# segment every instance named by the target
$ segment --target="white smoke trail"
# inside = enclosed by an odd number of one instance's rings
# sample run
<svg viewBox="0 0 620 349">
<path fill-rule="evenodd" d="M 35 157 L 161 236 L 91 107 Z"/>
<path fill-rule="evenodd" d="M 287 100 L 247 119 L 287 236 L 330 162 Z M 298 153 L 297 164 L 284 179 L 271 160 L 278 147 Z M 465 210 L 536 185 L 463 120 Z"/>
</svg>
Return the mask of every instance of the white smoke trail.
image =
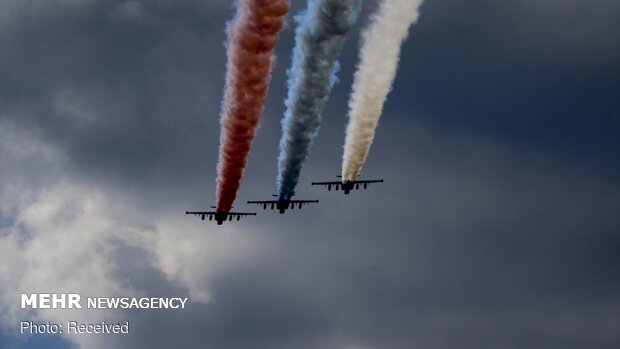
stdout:
<svg viewBox="0 0 620 349">
<path fill-rule="evenodd" d="M 402 42 L 407 38 L 409 28 L 417 19 L 419 15 L 418 8 L 424 0 L 382 0 L 378 10 L 371 18 L 371 24 L 362 32 L 362 46 L 360 50 L 358 68 L 354 77 L 353 89 L 349 102 L 349 122 L 347 128 L 344 149 L 342 172 L 342 180 L 353 180 L 358 176 L 365 161 L 387 96 L 391 89 L 397 69 Z"/>
</svg>

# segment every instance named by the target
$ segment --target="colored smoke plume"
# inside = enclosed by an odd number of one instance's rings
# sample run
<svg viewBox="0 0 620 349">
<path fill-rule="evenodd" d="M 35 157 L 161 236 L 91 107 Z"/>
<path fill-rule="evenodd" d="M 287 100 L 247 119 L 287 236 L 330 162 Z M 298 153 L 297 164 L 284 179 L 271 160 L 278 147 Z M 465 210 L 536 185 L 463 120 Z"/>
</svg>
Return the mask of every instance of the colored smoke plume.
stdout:
<svg viewBox="0 0 620 349">
<path fill-rule="evenodd" d="M 292 196 L 297 185 L 303 164 L 308 155 L 310 145 L 317 135 L 321 120 L 321 113 L 327 101 L 333 85 L 337 81 L 336 74 L 339 68 L 337 60 L 341 52 L 345 37 L 357 19 L 362 0 L 309 0 L 306 10 L 295 18 L 297 23 L 295 42 L 292 58 L 292 65 L 288 72 L 288 95 L 285 103 L 286 109 L 282 123 L 283 132 L 279 147 L 277 187 L 279 200 L 287 200 Z"/>
<path fill-rule="evenodd" d="M 344 149 L 342 171 L 342 180 L 354 180 L 359 174 L 366 160 L 385 101 L 391 89 L 396 73 L 399 60 L 401 45 L 408 35 L 409 28 L 417 19 L 419 15 L 418 8 L 424 0 L 383 0 L 380 4 L 377 12 L 372 16 L 370 25 L 362 32 L 362 45 L 360 50 L 358 68 L 355 74 L 352 92 L 349 102 L 349 120 L 347 128 Z"/>
<path fill-rule="evenodd" d="M 257 130 L 260 116 L 263 110 L 268 90 L 274 59 L 273 52 L 280 32 L 284 25 L 289 6 L 289 0 L 238 0 L 236 4 L 236 16 L 228 25 L 226 85 L 221 110 L 220 122 L 221 126 L 216 196 L 216 212 L 229 212 L 236 197 L 247 162 L 253 139 Z"/>
</svg>

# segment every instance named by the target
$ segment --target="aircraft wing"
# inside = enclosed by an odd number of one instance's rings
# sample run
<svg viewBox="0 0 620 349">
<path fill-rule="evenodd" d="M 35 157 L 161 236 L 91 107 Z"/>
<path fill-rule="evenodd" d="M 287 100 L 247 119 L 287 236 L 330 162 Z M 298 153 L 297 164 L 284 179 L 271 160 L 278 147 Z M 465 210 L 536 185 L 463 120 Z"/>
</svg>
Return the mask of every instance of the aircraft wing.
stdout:
<svg viewBox="0 0 620 349">
<path fill-rule="evenodd" d="M 374 183 L 380 183 L 384 181 L 383 179 L 378 179 L 380 180 L 356 180 L 350 181 L 350 183 L 355 184 L 362 184 L 367 183 L 365 184 Z M 340 185 L 345 184 L 341 181 L 328 181 L 326 182 L 313 182 L 310 184 L 315 185 Z"/>
<path fill-rule="evenodd" d="M 338 189 L 342 188 L 343 183 L 340 181 L 329 181 L 325 182 L 313 182 L 310 184 L 315 185 L 319 185 L 327 187 L 327 189 L 331 191 L 331 190 L 333 186 L 335 190 L 340 190 Z"/>
<path fill-rule="evenodd" d="M 328 191 L 332 189 L 332 186 L 336 190 L 343 190 L 345 194 L 348 194 L 350 190 L 360 189 L 360 185 L 365 190 L 369 184 L 383 182 L 383 179 L 379 179 L 377 180 L 366 180 L 340 181 L 313 182 L 312 181 L 311 185 L 319 185 L 327 187 Z"/>
<path fill-rule="evenodd" d="M 217 213 L 213 211 L 186 211 L 186 216 L 187 214 L 200 215 L 214 215 Z"/>
<path fill-rule="evenodd" d="M 383 182 L 383 179 L 379 179 L 381 180 L 357 180 L 351 181 L 355 184 L 358 183 L 362 184 L 367 183 L 379 183 Z"/>
<path fill-rule="evenodd" d="M 226 214 L 230 216 L 248 216 L 253 215 L 251 216 L 256 216 L 256 213 L 238 212 L 227 212 Z"/>
<path fill-rule="evenodd" d="M 217 212 L 211 211 L 186 211 L 186 214 L 191 214 L 201 216 L 201 215 L 210 216 L 214 216 L 218 213 Z M 220 214 L 224 214 L 227 216 L 248 216 L 253 215 L 254 217 L 257 213 L 237 212 L 223 212 Z"/>
<path fill-rule="evenodd" d="M 247 201 L 248 204 L 256 204 L 260 205 L 265 204 L 271 205 L 269 204 L 278 204 L 278 200 L 267 200 L 263 201 Z M 290 200 L 286 202 L 288 202 L 292 204 L 295 203 L 299 203 L 303 204 L 308 203 L 317 203 L 320 201 L 318 200 Z"/>
<path fill-rule="evenodd" d="M 262 200 L 260 201 L 247 201 L 248 204 L 269 205 L 274 205 L 286 203 L 294 204 L 294 203 L 298 204 L 317 203 L 320 201 L 316 200 L 289 200 L 285 201 L 271 200 Z M 272 195 L 274 197 L 278 197 L 277 193 Z"/>
<path fill-rule="evenodd" d="M 300 210 L 305 204 L 314 203 L 318 203 L 318 200 L 290 200 L 286 201 L 268 200 L 263 201 L 247 201 L 248 204 L 256 204 L 260 206 L 265 210 L 269 208 L 273 210 L 277 208 L 282 213 L 287 209 L 294 209 L 296 204 Z"/>
<path fill-rule="evenodd" d="M 247 201 L 248 204 L 274 204 L 274 205 L 278 203 L 278 201 L 274 200 L 267 200 L 263 201 Z"/>
<path fill-rule="evenodd" d="M 330 181 L 326 182 L 313 182 L 310 184 L 315 185 L 339 185 L 343 183 L 340 181 L 333 181 L 329 182 Z"/>
</svg>

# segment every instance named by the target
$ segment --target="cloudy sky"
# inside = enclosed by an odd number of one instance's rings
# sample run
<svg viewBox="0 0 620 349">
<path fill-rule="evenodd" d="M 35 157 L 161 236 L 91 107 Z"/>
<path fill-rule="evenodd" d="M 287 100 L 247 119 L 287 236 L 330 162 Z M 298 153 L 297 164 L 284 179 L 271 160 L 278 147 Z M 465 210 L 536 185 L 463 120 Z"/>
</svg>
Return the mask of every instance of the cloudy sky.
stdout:
<svg viewBox="0 0 620 349">
<path fill-rule="evenodd" d="M 363 176 L 385 178 L 385 183 L 346 195 L 309 186 L 311 180 L 332 180 L 340 171 L 347 101 L 356 59 L 360 26 L 365 26 L 376 1 L 366 1 L 359 23 L 346 42 L 339 81 L 325 110 L 321 132 L 302 175 L 298 198 L 318 198 L 321 204 L 281 215 L 268 211 L 234 224 L 217 226 L 184 215 L 185 210 L 206 209 L 213 204 L 219 128 L 218 117 L 224 78 L 224 24 L 233 15 L 230 3 L 224 0 L 142 1 L 98 0 L 0 0 L 0 348 L 326 348 L 349 349 L 388 348 L 620 348 L 620 85 L 620 2 L 613 0 L 427 0 L 405 46 L 394 90 L 390 95 Z M 291 23 L 280 38 L 271 90 L 235 208 L 248 211 L 245 200 L 266 198 L 275 192 L 277 146 L 294 32 Z M 63 310 L 19 311 L 19 293 L 70 292 L 86 296 L 189 297 L 191 304 L 185 310 L 113 311 Z M 131 321 L 130 335 L 18 335 L 18 321 Z M 304 1 L 293 1 L 293 14 L 304 6 Z"/>
</svg>

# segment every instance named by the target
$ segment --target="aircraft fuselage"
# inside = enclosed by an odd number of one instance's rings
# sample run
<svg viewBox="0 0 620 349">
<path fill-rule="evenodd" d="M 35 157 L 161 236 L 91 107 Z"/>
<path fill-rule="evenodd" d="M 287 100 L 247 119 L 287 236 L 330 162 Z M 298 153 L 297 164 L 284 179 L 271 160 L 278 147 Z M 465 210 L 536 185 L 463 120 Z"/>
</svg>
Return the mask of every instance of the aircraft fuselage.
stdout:
<svg viewBox="0 0 620 349">
<path fill-rule="evenodd" d="M 344 181 L 341 186 L 343 190 L 345 195 L 350 193 L 351 190 L 355 189 L 359 189 L 360 185 L 361 184 L 365 190 L 367 187 L 367 183 L 356 183 L 352 181 Z"/>
<path fill-rule="evenodd" d="M 256 204 L 262 206 L 265 210 L 269 208 L 272 210 L 277 209 L 281 215 L 287 210 L 290 209 L 295 209 L 296 204 L 299 210 L 306 204 L 313 203 L 318 203 L 318 200 L 294 200 L 283 198 L 284 199 L 278 198 L 277 200 L 257 201 L 248 201 L 247 204 Z"/>
<path fill-rule="evenodd" d="M 217 225 L 222 225 L 224 221 L 228 220 L 232 221 L 233 216 L 229 215 L 225 212 L 218 212 L 214 214 L 216 215 L 209 215 L 208 218 L 210 221 L 215 220 L 217 223 Z M 201 217 L 202 220 L 205 220 L 206 216 L 205 214 L 202 214 Z M 237 216 L 237 220 L 241 220 L 239 216 Z"/>
</svg>

